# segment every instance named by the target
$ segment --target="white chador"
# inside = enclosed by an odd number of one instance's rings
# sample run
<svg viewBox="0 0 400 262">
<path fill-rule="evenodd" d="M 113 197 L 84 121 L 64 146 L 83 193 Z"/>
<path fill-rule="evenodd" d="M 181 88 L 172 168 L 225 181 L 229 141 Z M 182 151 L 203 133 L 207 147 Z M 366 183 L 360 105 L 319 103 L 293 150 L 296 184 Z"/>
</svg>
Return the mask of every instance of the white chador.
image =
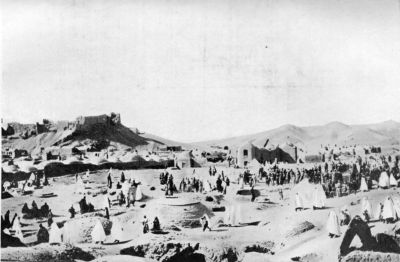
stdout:
<svg viewBox="0 0 400 262">
<path fill-rule="evenodd" d="M 244 181 L 243 177 L 240 177 L 239 182 L 239 189 L 244 189 Z"/>
<path fill-rule="evenodd" d="M 237 205 L 236 208 L 235 216 L 235 220 L 233 220 L 233 225 L 239 225 L 243 222 L 242 219 L 242 212 L 241 205 Z"/>
<path fill-rule="evenodd" d="M 378 220 L 379 220 L 381 219 L 382 211 L 381 203 L 380 202 L 377 206 L 376 210 L 374 214 L 374 218 Z"/>
<path fill-rule="evenodd" d="M 241 209 L 239 205 L 231 205 L 229 209 L 227 211 L 226 209 L 225 223 L 232 226 L 236 226 L 240 224 L 241 222 Z"/>
<path fill-rule="evenodd" d="M 332 235 L 340 236 L 341 234 L 338 217 L 334 211 L 330 211 L 327 224 L 327 230 L 329 234 L 334 234 Z"/>
<path fill-rule="evenodd" d="M 92 231 L 91 235 L 92 239 L 92 243 L 103 242 L 105 241 L 106 237 L 106 235 L 104 229 L 100 220 L 98 220 L 95 225 Z"/>
<path fill-rule="evenodd" d="M 126 181 L 122 184 L 122 188 L 121 188 L 123 193 L 125 197 L 128 196 L 128 193 L 131 185 L 130 184 L 128 181 Z"/>
<path fill-rule="evenodd" d="M 211 188 L 210 184 L 208 180 L 203 180 L 203 191 L 206 192 L 211 192 Z"/>
<path fill-rule="evenodd" d="M 389 176 L 388 176 L 387 172 L 382 172 L 379 178 L 379 187 L 384 188 L 386 188 L 390 186 Z"/>
<path fill-rule="evenodd" d="M 391 218 L 396 219 L 396 214 L 392 200 L 390 197 L 387 197 L 384 203 L 384 205 L 383 209 L 382 214 L 383 219 L 389 219 Z"/>
<path fill-rule="evenodd" d="M 229 223 L 227 224 L 234 226 L 238 224 L 236 220 L 237 220 L 237 209 L 235 205 L 232 205 L 229 211 Z"/>
<path fill-rule="evenodd" d="M 325 193 L 322 188 L 315 188 L 314 192 L 313 193 L 313 206 L 317 208 L 321 208 L 325 207 L 325 203 L 326 197 Z"/>
<path fill-rule="evenodd" d="M 84 194 L 85 192 L 85 186 L 83 181 L 81 177 L 79 175 L 76 183 L 76 188 L 75 193 L 78 194 Z"/>
<path fill-rule="evenodd" d="M 19 216 L 14 222 L 13 227 L 12 225 L 12 229 L 15 233 L 13 234 L 21 240 L 24 238 L 23 236 L 21 224 Z"/>
<path fill-rule="evenodd" d="M 84 177 L 84 178 L 87 182 L 89 179 L 90 172 L 88 169 Z"/>
<path fill-rule="evenodd" d="M 368 199 L 365 197 L 364 197 L 361 202 L 361 214 L 364 214 L 364 212 L 367 212 L 368 215 L 371 219 L 372 215 L 372 206 Z"/>
<path fill-rule="evenodd" d="M 123 241 L 123 229 L 122 225 L 118 219 L 114 219 L 112 224 L 111 233 L 111 237 L 113 241 Z"/>
<path fill-rule="evenodd" d="M 30 177 L 29 178 L 29 182 L 32 183 L 35 181 L 35 177 L 34 173 L 31 173 Z"/>
<path fill-rule="evenodd" d="M 368 189 L 368 188 L 365 177 L 362 177 L 361 180 L 360 191 L 364 192 L 369 190 Z"/>
<path fill-rule="evenodd" d="M 394 204 L 394 209 L 398 218 L 400 218 L 400 198 L 397 196 L 392 196 L 391 199 L 392 197 L 393 206 Z"/>
<path fill-rule="evenodd" d="M 74 244 L 73 237 L 73 233 L 77 231 L 73 229 L 70 223 L 65 223 L 63 228 L 62 235 L 62 242 L 70 244 Z"/>
<path fill-rule="evenodd" d="M 138 185 L 136 189 L 135 199 L 136 201 L 140 201 L 143 197 L 142 190 L 140 185 Z"/>
<path fill-rule="evenodd" d="M 226 207 L 224 219 L 224 224 L 229 225 L 230 223 L 230 213 L 231 207 Z"/>
<path fill-rule="evenodd" d="M 295 207 L 296 209 L 299 208 L 303 209 L 304 208 L 303 203 L 301 196 L 297 193 L 296 192 L 295 199 Z"/>
<path fill-rule="evenodd" d="M 361 171 L 361 167 L 359 163 L 357 161 L 356 165 L 357 171 L 359 174 Z"/>
<path fill-rule="evenodd" d="M 49 234 L 49 242 L 50 244 L 55 243 L 61 243 L 62 241 L 62 237 L 61 239 L 62 233 L 62 231 L 58 226 L 56 222 L 53 222 L 50 229 Z"/>
<path fill-rule="evenodd" d="M 32 182 L 31 186 L 25 185 L 24 190 L 25 191 L 34 191 L 34 186 Z"/>
<path fill-rule="evenodd" d="M 392 175 L 394 174 L 390 174 L 390 177 L 389 182 L 390 186 L 396 186 L 397 188 L 398 183 L 394 176 Z"/>
</svg>

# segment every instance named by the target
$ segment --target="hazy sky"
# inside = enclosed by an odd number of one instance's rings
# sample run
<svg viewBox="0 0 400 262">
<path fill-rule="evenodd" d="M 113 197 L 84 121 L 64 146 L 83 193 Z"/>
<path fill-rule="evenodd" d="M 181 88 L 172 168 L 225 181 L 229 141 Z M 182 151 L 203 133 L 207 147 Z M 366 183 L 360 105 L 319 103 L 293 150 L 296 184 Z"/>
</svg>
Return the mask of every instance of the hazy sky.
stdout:
<svg viewBox="0 0 400 262">
<path fill-rule="evenodd" d="M 72 120 L 77 116 L 119 112 L 125 125 L 178 141 L 195 141 L 246 134 L 262 131 L 288 123 L 300 125 L 323 124 L 334 120 L 352 124 L 377 122 L 392 119 L 400 122 L 400 2 L 393 0 L 315 0 L 271 1 L 191 0 L 150 0 L 136 1 L 52 0 L 38 1 L 2 0 L 2 119 L 33 122 L 46 118 L 57 120 Z"/>
</svg>

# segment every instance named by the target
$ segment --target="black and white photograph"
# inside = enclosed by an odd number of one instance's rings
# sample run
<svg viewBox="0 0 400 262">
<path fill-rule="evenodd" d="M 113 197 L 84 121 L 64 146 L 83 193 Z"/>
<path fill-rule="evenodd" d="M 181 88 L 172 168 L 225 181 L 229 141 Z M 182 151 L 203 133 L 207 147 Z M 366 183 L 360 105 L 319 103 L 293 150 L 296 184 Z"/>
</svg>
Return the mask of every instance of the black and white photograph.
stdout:
<svg viewBox="0 0 400 262">
<path fill-rule="evenodd" d="M 349 262 L 400 262 L 400 0 L 41 0 L 0 0 L 1 52 L 0 58 L 1 82 L 1 261 L 56 262 Z"/>
</svg>

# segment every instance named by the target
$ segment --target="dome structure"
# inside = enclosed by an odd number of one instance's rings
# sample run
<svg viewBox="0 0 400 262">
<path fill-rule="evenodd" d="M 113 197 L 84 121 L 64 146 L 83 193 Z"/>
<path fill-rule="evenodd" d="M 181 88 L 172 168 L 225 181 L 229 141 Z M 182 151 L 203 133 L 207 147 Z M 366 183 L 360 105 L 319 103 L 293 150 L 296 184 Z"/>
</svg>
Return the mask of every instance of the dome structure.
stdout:
<svg viewBox="0 0 400 262">
<path fill-rule="evenodd" d="M 163 225 L 172 226 L 172 225 L 187 228 L 196 228 L 201 226 L 200 222 L 200 218 L 205 215 L 212 217 L 214 216 L 213 212 L 209 210 L 206 206 L 201 203 L 197 201 L 184 200 L 180 199 L 166 199 L 160 203 L 158 211 L 160 221 L 163 221 Z"/>
<path fill-rule="evenodd" d="M 4 172 L 9 173 L 14 173 L 18 172 L 18 166 L 17 166 L 13 164 L 11 165 L 3 165 L 2 168 Z"/>
</svg>

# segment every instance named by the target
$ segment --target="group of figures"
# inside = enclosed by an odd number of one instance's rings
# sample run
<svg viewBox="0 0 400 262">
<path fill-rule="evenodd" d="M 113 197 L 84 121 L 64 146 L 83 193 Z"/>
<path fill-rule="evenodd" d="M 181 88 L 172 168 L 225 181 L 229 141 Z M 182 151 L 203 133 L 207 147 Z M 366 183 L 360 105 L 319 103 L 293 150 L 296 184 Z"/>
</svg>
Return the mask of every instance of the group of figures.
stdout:
<svg viewBox="0 0 400 262">
<path fill-rule="evenodd" d="M 11 221 L 10 218 L 10 211 L 7 211 L 5 215 L 1 217 L 1 247 L 14 246 L 23 246 L 22 242 L 21 241 L 24 237 L 21 224 L 20 217 L 15 213 Z"/>
<path fill-rule="evenodd" d="M 209 179 L 207 178 L 201 179 L 195 175 L 194 175 L 190 177 L 184 177 L 181 181 L 179 185 L 179 192 L 195 192 L 206 193 L 215 190 L 220 193 L 226 194 L 227 190 L 227 188 L 230 184 L 230 181 L 228 177 L 224 175 L 223 170 L 222 173 L 218 175 L 216 179 Z M 215 180 L 215 183 L 210 182 L 210 180 Z"/>
<path fill-rule="evenodd" d="M 36 202 L 33 200 L 31 204 L 31 208 L 29 208 L 27 203 L 24 203 L 21 212 L 21 216 L 15 213 L 13 218 L 10 222 L 10 211 L 8 210 L 2 219 L 2 229 L 1 236 L 2 240 L 1 247 L 14 246 L 23 246 L 24 235 L 22 229 L 21 218 L 28 219 L 41 219 L 46 218 L 49 227 L 53 222 L 53 215 L 50 208 L 46 202 L 39 208 Z M 45 174 L 41 175 L 33 171 L 25 181 L 19 183 L 14 180 L 12 182 L 6 181 L 2 183 L 2 197 L 5 192 L 12 190 L 16 190 L 22 194 L 26 194 L 31 193 L 35 190 L 49 185 L 49 182 Z M 44 227 L 40 224 L 39 232 L 43 232 L 42 228 Z"/>
<path fill-rule="evenodd" d="M 174 179 L 173 175 L 168 173 L 168 171 L 163 171 L 165 172 L 160 173 L 159 179 L 160 181 L 160 185 L 165 185 L 165 195 L 168 196 L 173 196 L 174 192 L 177 192 L 177 189 L 174 183 Z"/>
<path fill-rule="evenodd" d="M 268 168 L 261 166 L 258 172 L 259 179 L 265 178 L 266 185 L 272 186 L 290 184 L 297 184 L 306 178 L 312 183 L 321 184 L 328 197 L 339 197 L 354 193 L 360 190 L 367 191 L 373 187 L 377 182 L 381 188 L 397 187 L 400 180 L 399 158 L 392 159 L 390 156 L 382 156 L 378 159 L 363 159 L 359 156 L 352 163 L 332 162 L 327 162 L 306 168 L 285 168 L 278 165 L 274 165 Z M 244 179 L 246 182 L 246 175 Z"/>
<path fill-rule="evenodd" d="M 379 202 L 376 208 L 376 212 L 373 213 L 372 208 L 371 202 L 365 197 L 362 198 L 361 203 L 361 208 L 357 216 L 358 217 L 367 223 L 374 221 L 380 221 L 384 223 L 393 223 L 399 219 L 400 219 L 400 198 L 393 198 L 389 196 L 385 200 L 383 204 Z M 338 237 L 341 235 L 341 231 L 340 227 L 345 226 L 349 224 L 351 220 L 351 216 L 348 208 L 349 207 L 345 206 L 341 208 L 339 216 L 333 210 L 329 212 L 327 224 L 327 229 L 329 237 Z M 316 189 L 314 195 L 313 209 L 325 209 L 325 200 L 326 198 L 320 190 Z M 295 200 L 295 210 L 298 211 L 303 209 L 302 199 L 298 192 L 296 193 Z"/>
<path fill-rule="evenodd" d="M 24 246 L 23 241 L 25 236 L 22 229 L 24 225 L 21 222 L 21 216 L 18 216 L 16 212 L 13 218 L 10 222 L 10 211 L 8 210 L 2 219 L 1 226 L 2 224 L 2 230 L 1 234 L 2 240 L 2 247 L 13 246 Z M 27 203 L 23 204 L 22 210 L 23 218 L 28 219 L 38 219 L 47 218 L 47 222 L 49 229 L 53 224 L 53 215 L 49 207 L 46 202 L 39 209 L 35 201 L 32 201 L 31 208 L 28 207 Z M 46 228 L 40 223 L 39 228 L 37 235 L 37 243 L 48 242 L 49 236 Z"/>
<path fill-rule="evenodd" d="M 393 237 L 383 233 L 379 233 L 374 237 L 372 235 L 369 223 L 374 222 L 393 223 L 400 219 L 400 204 L 399 199 L 394 200 L 391 196 L 385 198 L 384 204 L 378 203 L 375 214 L 373 213 L 371 203 L 367 197 L 363 197 L 361 201 L 361 210 L 352 218 L 347 206 L 344 206 L 340 211 L 339 218 L 334 211 L 330 211 L 328 216 L 327 229 L 329 237 L 333 238 L 338 237 L 342 234 L 340 227 L 347 226 L 340 249 L 340 255 L 343 256 L 350 252 L 355 248 L 350 248 L 350 244 L 355 236 L 358 235 L 362 244 L 362 250 L 376 251 L 381 252 L 389 252 L 400 253 L 400 248 Z M 396 234 L 400 233 L 398 229 L 395 233 Z"/>
<path fill-rule="evenodd" d="M 269 169 L 260 168 L 258 175 L 251 173 L 248 169 L 238 176 L 239 191 L 249 184 L 253 202 L 256 195 L 254 188 L 261 179 L 265 178 L 265 183 L 269 185 L 282 185 L 291 183 L 298 184 L 306 179 L 315 186 L 312 195 L 312 209 L 325 209 L 326 198 L 334 196 L 341 197 L 343 192 L 339 189 L 345 183 L 342 176 L 337 175 L 338 170 L 344 169 L 351 170 L 350 180 L 348 184 L 358 185 L 358 190 L 367 191 L 372 188 L 372 181 L 374 170 L 379 170 L 378 186 L 382 188 L 389 188 L 393 186 L 398 186 L 398 160 L 396 159 L 390 168 L 386 159 L 381 159 L 381 166 L 374 166 L 369 163 L 360 161 L 352 165 L 346 164 L 334 164 L 333 168 L 319 166 L 295 171 L 296 170 L 280 168 L 277 165 Z M 400 218 L 400 201 L 395 198 L 388 196 L 383 203 L 379 203 L 376 208 L 376 212 L 372 213 L 372 205 L 366 197 L 361 200 L 361 211 L 352 218 L 348 208 L 343 206 L 338 216 L 335 211 L 330 211 L 326 225 L 328 236 L 332 238 L 339 237 L 342 233 L 342 227 L 347 226 L 353 230 L 356 227 L 363 228 L 364 223 L 369 224 L 373 219 L 392 224 Z M 112 241 L 116 242 L 123 241 L 126 237 L 123 223 L 114 217 L 109 218 L 112 206 L 110 196 L 113 191 L 117 201 L 117 205 L 129 207 L 144 198 L 140 184 L 134 179 L 127 179 L 123 171 L 114 183 L 111 168 L 107 176 L 107 191 L 100 195 L 101 201 L 100 209 L 105 211 L 105 219 L 112 221 L 111 236 Z M 174 183 L 174 176 L 166 171 L 160 174 L 159 179 L 161 185 L 165 186 L 165 195 L 170 196 L 179 192 L 192 192 L 207 193 L 214 190 L 225 195 L 230 181 L 223 171 L 219 174 L 215 167 L 209 168 L 209 178 L 200 179 L 193 170 L 193 176 L 184 177 L 180 182 L 178 191 Z M 67 232 L 72 229 L 53 222 L 53 214 L 46 202 L 40 207 L 33 201 L 30 209 L 25 202 L 21 212 L 26 219 L 48 218 L 47 228 L 40 223 L 37 235 L 38 243 L 47 242 L 54 244 L 68 241 Z M 90 177 L 89 171 L 82 177 L 77 174 L 76 178 L 77 194 L 84 194 L 79 203 L 79 209 L 81 215 L 95 211 L 95 206 L 86 199 L 87 194 L 86 185 Z M 11 221 L 9 210 L 2 219 L 2 231 L 23 240 L 21 219 L 16 213 Z M 226 209 L 224 223 L 229 226 L 236 226 L 242 222 L 240 205 L 233 204 Z M 91 233 L 92 243 L 103 243 L 107 239 L 102 220 L 98 219 L 94 225 Z M 149 224 L 149 219 L 145 215 L 142 221 L 143 233 L 147 234 L 151 231 L 155 233 L 162 231 L 158 217 L 154 217 L 151 230 Z M 295 193 L 295 212 L 305 209 L 304 200 L 301 194 Z M 210 219 L 206 213 L 200 219 L 203 231 L 211 230 Z M 67 210 L 71 214 L 70 219 L 74 219 L 77 213 L 73 205 Z M 280 199 L 283 200 L 283 190 L 279 188 Z M 32 179 L 27 181 L 38 181 L 38 175 Z M 332 191 L 337 193 L 332 195 Z"/>
<path fill-rule="evenodd" d="M 32 172 L 30 175 L 26 180 L 19 183 L 14 179 L 14 180 L 10 182 L 5 180 L 2 184 L 2 194 L 6 192 L 7 191 L 14 189 L 18 189 L 22 195 L 26 193 L 42 187 L 43 186 L 48 186 L 49 182 L 45 174 L 42 175 L 42 177 L 37 173 Z"/>
<path fill-rule="evenodd" d="M 35 201 L 32 200 L 31 209 L 26 202 L 22 208 L 23 219 L 40 219 L 47 218 L 47 227 L 40 223 L 37 235 L 37 243 L 44 243 L 57 244 L 62 242 L 71 243 L 74 241 L 70 237 L 72 229 L 68 227 L 68 220 L 61 224 L 53 222 L 53 214 L 46 202 L 39 208 Z M 123 171 L 120 179 L 114 189 L 111 174 L 112 170 L 110 169 L 107 179 L 107 188 L 118 191 L 117 196 L 117 200 L 119 204 L 126 203 L 128 207 L 136 201 L 143 198 L 140 187 L 140 183 L 130 179 L 126 180 Z M 25 237 L 22 230 L 21 216 L 15 214 L 13 219 L 10 222 L 10 211 L 7 211 L 2 220 L 2 241 L 2 247 L 11 246 L 23 246 L 24 239 Z M 86 186 L 90 178 L 90 172 L 88 171 L 82 176 L 78 174 L 75 176 L 76 182 L 76 188 L 75 193 L 84 194 L 79 203 L 79 211 L 81 215 L 95 211 L 94 204 L 87 201 L 87 193 L 91 194 L 86 190 Z M 118 242 L 127 237 L 123 237 L 123 227 L 118 219 L 112 218 L 111 240 Z M 104 242 L 105 236 L 104 227 L 99 219 L 92 229 L 91 237 L 93 243 Z M 162 231 L 158 217 L 154 218 L 152 229 L 149 229 L 147 217 L 145 216 L 142 222 L 143 226 L 143 233 L 147 233 L 150 231 L 156 233 Z M 110 219 L 110 212 L 112 204 L 108 192 L 103 195 L 104 200 L 98 208 L 105 211 L 105 219 Z M 73 205 L 67 210 L 70 214 L 70 220 L 75 218 L 77 213 Z"/>
<path fill-rule="evenodd" d="M 31 208 L 29 208 L 27 203 L 24 203 L 23 207 L 22 208 L 22 213 L 24 216 L 24 218 L 31 219 L 37 219 L 51 216 L 52 214 L 51 210 L 46 202 L 39 208 L 35 201 L 33 200 L 31 204 Z"/>
</svg>

